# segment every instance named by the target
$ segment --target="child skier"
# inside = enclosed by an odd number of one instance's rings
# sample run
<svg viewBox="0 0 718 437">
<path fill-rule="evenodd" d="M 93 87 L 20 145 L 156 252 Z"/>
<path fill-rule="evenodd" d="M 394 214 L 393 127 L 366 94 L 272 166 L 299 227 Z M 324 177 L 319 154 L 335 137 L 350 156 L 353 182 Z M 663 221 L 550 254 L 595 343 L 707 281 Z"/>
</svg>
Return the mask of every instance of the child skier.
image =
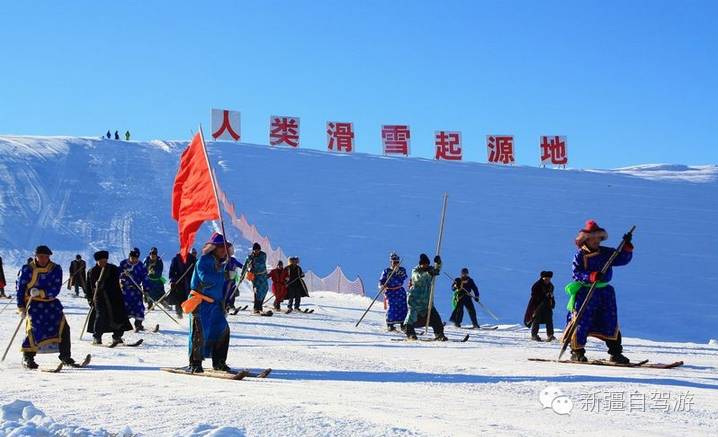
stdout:
<svg viewBox="0 0 718 437">
<path fill-rule="evenodd" d="M 452 301 L 453 311 L 450 319 L 456 327 L 460 327 L 463 319 L 464 307 L 468 312 L 474 329 L 478 329 L 479 325 L 476 314 L 476 310 L 471 299 L 479 301 L 479 291 L 473 279 L 469 276 L 469 272 L 468 268 L 462 268 L 460 277 L 455 279 L 452 288 L 454 292 Z"/>
</svg>

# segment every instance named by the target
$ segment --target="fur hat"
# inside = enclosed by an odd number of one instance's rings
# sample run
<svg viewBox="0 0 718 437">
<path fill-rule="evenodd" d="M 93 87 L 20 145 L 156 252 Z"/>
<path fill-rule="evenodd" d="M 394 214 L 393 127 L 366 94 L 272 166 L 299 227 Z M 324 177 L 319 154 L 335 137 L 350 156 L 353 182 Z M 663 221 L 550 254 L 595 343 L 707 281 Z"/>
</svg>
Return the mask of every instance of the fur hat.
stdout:
<svg viewBox="0 0 718 437">
<path fill-rule="evenodd" d="M 461 269 L 461 274 L 467 274 L 468 276 L 469 272 L 469 269 L 465 267 Z"/>
<path fill-rule="evenodd" d="M 583 246 L 588 239 L 592 237 L 598 237 L 602 241 L 606 240 L 608 237 L 606 230 L 602 228 L 593 220 L 588 220 L 585 224 L 584 228 L 580 230 L 575 240 L 576 245 L 579 247 Z"/>
<path fill-rule="evenodd" d="M 109 254 L 108 251 L 102 250 L 94 253 L 94 257 L 95 261 L 98 261 L 103 259 L 107 259 L 109 258 Z"/>
<path fill-rule="evenodd" d="M 43 255 L 48 255 L 48 256 L 52 255 L 52 252 L 49 247 L 44 245 L 40 245 L 39 247 L 38 245 L 35 251 L 35 254 L 38 255 L 42 254 Z"/>
<path fill-rule="evenodd" d="M 226 244 L 231 245 L 231 243 L 227 242 L 222 234 L 215 232 L 210 236 L 210 238 L 202 249 L 202 254 L 205 255 L 210 253 L 214 251 L 218 246 L 222 246 Z"/>
<path fill-rule="evenodd" d="M 419 265 L 425 264 L 429 264 L 431 263 L 429 258 L 426 254 L 422 253 L 419 258 Z"/>
<path fill-rule="evenodd" d="M 553 272 L 551 271 L 543 271 L 540 273 L 540 277 L 543 278 L 547 277 L 548 278 L 552 278 L 553 276 Z"/>
<path fill-rule="evenodd" d="M 390 255 L 390 260 L 393 261 L 400 261 L 400 256 L 395 252 L 391 252 Z"/>
<path fill-rule="evenodd" d="M 83 259 L 82 258 L 80 254 L 79 254 L 77 254 L 75 258 L 77 260 Z"/>
<path fill-rule="evenodd" d="M 134 257 L 139 258 L 140 256 L 140 251 L 139 249 L 135 247 L 129 252 L 129 256 L 130 258 Z"/>
<path fill-rule="evenodd" d="M 158 254 L 158 249 L 156 247 L 152 247 L 149 252 L 150 256 L 152 254 Z"/>
<path fill-rule="evenodd" d="M 261 250 L 261 247 L 259 243 L 255 242 L 252 247 L 252 249 L 253 251 L 258 250 L 256 251 Z"/>
</svg>

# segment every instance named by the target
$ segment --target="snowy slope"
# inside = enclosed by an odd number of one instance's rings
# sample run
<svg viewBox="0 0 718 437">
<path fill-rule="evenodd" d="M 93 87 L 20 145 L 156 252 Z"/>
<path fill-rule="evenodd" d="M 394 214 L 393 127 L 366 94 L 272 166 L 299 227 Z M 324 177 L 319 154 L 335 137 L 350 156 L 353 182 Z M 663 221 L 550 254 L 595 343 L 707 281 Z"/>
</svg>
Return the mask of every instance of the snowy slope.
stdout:
<svg viewBox="0 0 718 437">
<path fill-rule="evenodd" d="M 553 269 L 558 290 L 558 308 L 567 304 L 560 288 L 569 280 L 574 236 L 587 218 L 594 218 L 609 230 L 611 245 L 633 224 L 637 224 L 635 262 L 616 271 L 614 282 L 618 291 L 620 319 L 624 334 L 656 339 L 705 342 L 718 336 L 718 238 L 712 228 L 718 220 L 718 166 L 647 165 L 615 170 L 555 170 L 526 167 L 507 168 L 475 163 L 460 163 L 363 155 L 345 156 L 310 150 L 280 150 L 262 146 L 216 143 L 209 146 L 223 190 L 247 218 L 289 254 L 301 254 L 304 267 L 325 275 L 339 263 L 350 277 L 361 275 L 370 293 L 389 252 L 395 250 L 404 256 L 407 267 L 415 264 L 420 251 L 433 255 L 442 191 L 450 194 L 443 256 L 447 271 L 453 274 L 468 265 L 482 292 L 482 300 L 507 324 L 521 321 L 530 286 L 540 270 Z M 176 226 L 169 216 L 170 189 L 184 142 L 131 143 L 83 138 L 48 138 L 0 136 L 0 255 L 18 265 L 35 245 L 42 242 L 55 248 L 64 264 L 79 250 L 87 256 L 96 248 L 109 248 L 117 260 L 135 245 L 145 252 L 156 244 L 166 259 L 176 251 Z M 442 276 L 437 304 L 446 317 L 450 303 L 447 280 Z M 204 240 L 210 231 L 208 227 L 197 237 Z M 237 230 L 228 230 L 232 239 L 238 239 Z"/>
<path fill-rule="evenodd" d="M 0 435 L 10 434 L 8 430 L 83 429 L 126 434 L 196 436 L 447 436 L 508 435 L 555 436 L 579 429 L 581 435 L 658 435 L 715 436 L 718 432 L 718 346 L 689 343 L 674 343 L 625 338 L 626 354 L 633 359 L 647 358 L 657 362 L 687 361 L 685 366 L 673 370 L 627 369 L 528 362 L 527 357 L 556 358 L 558 345 L 528 342 L 528 332 L 510 324 L 495 331 L 473 331 L 468 343 L 410 343 L 390 341 L 398 335 L 383 332 L 383 312 L 377 307 L 359 328 L 352 326 L 370 299 L 329 293 L 315 293 L 309 301 L 314 315 L 278 314 L 273 317 L 255 317 L 243 312 L 229 318 L 232 335 L 228 362 L 235 367 L 275 369 L 269 379 L 232 382 L 163 373 L 158 367 L 186 365 L 186 318 L 178 328 L 157 312 L 149 313 L 147 325 L 162 324 L 161 333 L 141 335 L 146 341 L 140 348 L 111 349 L 91 347 L 87 333 L 81 343 L 77 338 L 87 307 L 83 300 L 62 296 L 73 332 L 73 354 L 77 359 L 88 353 L 95 354 L 90 368 L 63 370 L 60 375 L 23 371 L 16 349 L 0 367 L 0 406 L 4 406 L 0 420 Z M 575 403 L 570 415 L 559 415 L 539 405 L 540 392 L 555 385 Z M 6 345 L 18 316 L 8 310 L 0 316 L 0 344 Z M 607 403 L 596 407 L 589 402 L 591 393 L 599 399 L 612 393 L 623 396 L 627 405 L 612 404 L 613 411 L 606 411 Z M 593 358 L 605 358 L 603 345 L 590 341 L 588 355 Z M 645 403 L 628 408 L 628 394 L 644 396 Z M 44 367 L 57 363 L 55 355 L 41 355 L 37 361 Z M 16 399 L 33 403 L 22 420 Z M 654 393 L 667 398 L 668 412 L 652 398 Z M 450 328 L 447 335 L 456 339 L 468 331 Z M 127 333 L 126 340 L 136 339 L 139 335 Z M 42 410 L 48 417 L 42 418 L 34 409 Z M 81 430 L 72 436 L 91 435 Z M 247 292 L 239 300 L 249 303 Z"/>
</svg>

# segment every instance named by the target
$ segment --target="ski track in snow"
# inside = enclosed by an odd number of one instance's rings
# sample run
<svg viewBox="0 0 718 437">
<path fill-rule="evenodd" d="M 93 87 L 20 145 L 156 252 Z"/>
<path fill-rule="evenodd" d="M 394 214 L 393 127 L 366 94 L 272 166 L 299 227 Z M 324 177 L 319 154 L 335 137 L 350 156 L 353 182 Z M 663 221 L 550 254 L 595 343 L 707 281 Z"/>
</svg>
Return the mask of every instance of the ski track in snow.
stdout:
<svg viewBox="0 0 718 437">
<path fill-rule="evenodd" d="M 559 344 L 531 343 L 528 331 L 515 325 L 501 325 L 497 331 L 480 331 L 446 328 L 449 337 L 473 336 L 465 343 L 391 342 L 398 334 L 384 333 L 383 312 L 378 304 L 357 329 L 353 325 L 371 300 L 327 292 L 314 294 L 303 305 L 317 310 L 313 315 L 276 313 L 274 317 L 255 317 L 245 311 L 230 317 L 231 343 L 228 363 L 237 368 L 274 368 L 267 380 L 226 381 L 163 373 L 158 367 L 186 365 L 186 318 L 180 328 L 157 310 L 148 314 L 146 326 L 161 325 L 161 333 L 127 334 L 125 340 L 146 339 L 141 348 L 93 348 L 86 333 L 82 342 L 77 340 L 87 308 L 83 300 L 61 295 L 72 332 L 74 358 L 93 353 L 92 366 L 86 369 L 65 369 L 57 375 L 22 370 L 17 341 L 6 362 L 0 368 L 0 406 L 18 399 L 29 401 L 58 423 L 120 434 L 126 427 L 142 435 L 199 435 L 346 436 L 466 436 L 478 434 L 552 436 L 579 428 L 584 435 L 602 435 L 608 422 L 616 435 L 635 435 L 636 429 L 647 435 L 715 435 L 718 431 L 718 346 L 684 343 L 666 343 L 625 337 L 625 353 L 634 360 L 649 359 L 654 362 L 687 361 L 685 366 L 673 370 L 612 368 L 528 362 L 529 357 L 556 358 Z M 690 391 L 694 402 L 690 412 L 637 411 L 587 412 L 576 406 L 568 417 L 540 407 L 538 393 L 549 385 L 557 385 L 576 402 L 584 393 L 601 392 L 669 393 L 672 399 Z M 0 344 L 6 345 L 18 317 L 10 310 L 1 315 Z M 604 344 L 593 341 L 589 343 L 588 357 L 605 358 Z M 52 366 L 58 358 L 50 354 L 37 356 L 40 365 Z M 250 304 L 246 291 L 237 304 Z"/>
</svg>

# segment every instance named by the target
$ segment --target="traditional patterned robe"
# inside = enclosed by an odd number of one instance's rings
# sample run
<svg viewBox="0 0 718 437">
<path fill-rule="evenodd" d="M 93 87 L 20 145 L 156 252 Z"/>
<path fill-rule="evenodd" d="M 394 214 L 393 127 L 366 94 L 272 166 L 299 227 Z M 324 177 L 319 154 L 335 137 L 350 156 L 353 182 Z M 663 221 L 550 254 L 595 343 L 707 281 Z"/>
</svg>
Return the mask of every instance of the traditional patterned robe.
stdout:
<svg viewBox="0 0 718 437">
<path fill-rule="evenodd" d="M 60 334 L 66 323 L 62 304 L 57 298 L 62 286 L 62 268 L 58 265 L 51 262 L 45 267 L 39 267 L 33 262 L 22 267 L 16 285 L 17 307 L 27 309 L 26 328 L 26 337 L 22 344 L 22 352 L 52 353 L 58 351 L 58 346 L 61 340 Z M 31 297 L 31 289 L 37 289 L 40 293 L 38 297 Z"/>
<path fill-rule="evenodd" d="M 144 320 L 145 310 L 143 299 L 142 290 L 137 287 L 141 287 L 148 291 L 150 287 L 148 275 L 145 267 L 140 261 L 132 265 L 127 258 L 120 263 L 120 280 L 127 316 L 136 320 Z"/>
<path fill-rule="evenodd" d="M 407 273 L 405 268 L 400 266 L 392 276 L 393 269 L 390 267 L 386 268 L 382 273 L 379 280 L 379 286 L 387 285 L 384 293 L 388 306 L 386 316 L 386 320 L 387 324 L 403 323 L 407 315 L 408 308 L 407 305 L 407 295 L 403 284 L 407 277 Z"/>
</svg>

